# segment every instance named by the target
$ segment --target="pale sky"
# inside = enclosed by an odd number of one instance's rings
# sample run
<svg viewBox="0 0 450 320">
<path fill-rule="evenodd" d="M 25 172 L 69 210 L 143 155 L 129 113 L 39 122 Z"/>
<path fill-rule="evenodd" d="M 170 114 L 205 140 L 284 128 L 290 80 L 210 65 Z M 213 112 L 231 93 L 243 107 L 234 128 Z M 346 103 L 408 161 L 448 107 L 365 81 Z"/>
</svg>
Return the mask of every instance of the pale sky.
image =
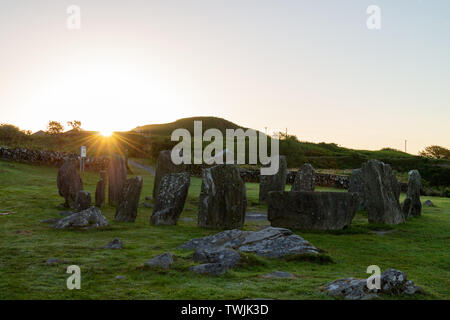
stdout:
<svg viewBox="0 0 450 320">
<path fill-rule="evenodd" d="M 49 120 L 81 120 L 86 130 L 129 130 L 139 125 L 167 122 L 190 116 L 218 116 L 253 129 L 286 130 L 303 141 L 334 142 L 346 147 L 375 150 L 385 147 L 404 149 L 404 140 L 408 139 L 408 152 L 416 153 L 427 145 L 436 144 L 450 147 L 450 0 L 340 0 L 203 0 L 118 1 L 84 0 L 0 0 L 0 123 L 13 123 L 23 129 L 43 130 Z M 81 10 L 81 30 L 68 30 L 66 25 L 68 5 L 78 5 Z M 368 5 L 378 5 L 381 10 L 381 30 L 369 30 L 366 25 Z"/>
</svg>

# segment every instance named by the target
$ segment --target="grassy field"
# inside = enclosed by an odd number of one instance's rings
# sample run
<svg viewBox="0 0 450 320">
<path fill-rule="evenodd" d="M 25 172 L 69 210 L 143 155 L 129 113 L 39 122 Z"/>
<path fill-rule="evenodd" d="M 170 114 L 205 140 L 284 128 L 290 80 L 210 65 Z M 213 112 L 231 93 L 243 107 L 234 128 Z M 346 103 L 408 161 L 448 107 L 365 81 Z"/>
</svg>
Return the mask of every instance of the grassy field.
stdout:
<svg viewBox="0 0 450 320">
<path fill-rule="evenodd" d="M 0 212 L 11 212 L 11 215 L 0 216 L 0 299 L 233 299 L 256 298 L 293 299 L 332 299 L 320 292 L 319 286 L 336 279 L 350 276 L 367 278 L 366 267 L 375 264 L 383 271 L 390 267 L 405 271 L 409 278 L 425 289 L 426 295 L 415 296 L 416 299 L 450 299 L 450 199 L 423 197 L 422 201 L 430 198 L 438 207 L 424 208 L 422 217 L 410 219 L 407 223 L 395 227 L 368 225 L 366 213 L 359 211 L 350 229 L 340 232 L 296 232 L 332 257 L 333 263 L 321 263 L 317 261 L 309 261 L 261 258 L 253 255 L 244 255 L 240 265 L 223 276 L 215 277 L 191 273 L 188 268 L 194 264 L 191 251 L 177 250 L 178 246 L 192 238 L 212 234 L 218 231 L 201 229 L 196 226 L 196 211 L 201 182 L 198 178 L 191 178 L 191 187 L 182 218 L 193 218 L 193 221 L 180 221 L 178 226 L 150 226 L 149 221 L 153 209 L 140 207 L 136 223 L 118 223 L 113 220 L 114 208 L 101 209 L 110 222 L 110 226 L 102 230 L 78 231 L 57 231 L 39 221 L 59 216 L 57 207 L 63 200 L 58 194 L 56 183 L 57 169 L 0 161 Z M 156 255 L 167 251 L 175 255 L 175 262 L 168 271 L 150 270 L 143 267 L 144 262 Z M 81 267 L 81 290 L 68 290 L 66 286 L 66 268 L 73 263 Z M 247 184 L 249 211 L 261 211 L 267 208 L 258 204 L 258 184 Z M 150 175 L 133 167 L 135 173 L 144 176 L 144 188 L 141 199 L 152 193 L 153 179 Z M 293 279 L 266 279 L 261 276 L 276 270 L 290 272 L 297 276 Z M 84 188 L 93 194 L 98 177 L 92 173 L 83 173 Z M 124 243 L 123 250 L 107 250 L 102 247 L 115 237 L 119 237 Z M 266 222 L 252 222 L 245 225 L 245 230 L 259 230 Z M 67 262 L 55 265 L 48 265 L 44 262 L 50 258 L 58 258 Z M 392 233 L 377 235 L 371 230 L 390 229 Z M 125 279 L 115 279 L 119 274 Z"/>
</svg>

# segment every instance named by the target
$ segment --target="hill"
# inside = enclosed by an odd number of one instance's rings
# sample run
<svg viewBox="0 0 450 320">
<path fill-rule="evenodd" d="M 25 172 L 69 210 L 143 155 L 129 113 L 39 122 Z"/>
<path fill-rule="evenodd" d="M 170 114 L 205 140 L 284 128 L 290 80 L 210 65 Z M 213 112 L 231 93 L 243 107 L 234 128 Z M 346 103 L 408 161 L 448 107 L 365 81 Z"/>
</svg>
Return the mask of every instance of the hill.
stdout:
<svg viewBox="0 0 450 320">
<path fill-rule="evenodd" d="M 227 120 L 221 118 L 215 117 L 191 117 L 189 118 L 185 118 L 179 119 L 173 122 L 162 124 L 152 124 L 148 125 L 140 126 L 132 130 L 137 133 L 147 135 L 170 136 L 172 132 L 176 129 L 181 128 L 186 128 L 193 136 L 194 130 L 194 121 L 202 121 L 202 125 L 203 131 L 211 128 L 215 128 L 219 130 L 224 134 L 226 129 L 233 129 L 235 130 L 241 128 L 245 130 L 247 129 Z"/>
</svg>

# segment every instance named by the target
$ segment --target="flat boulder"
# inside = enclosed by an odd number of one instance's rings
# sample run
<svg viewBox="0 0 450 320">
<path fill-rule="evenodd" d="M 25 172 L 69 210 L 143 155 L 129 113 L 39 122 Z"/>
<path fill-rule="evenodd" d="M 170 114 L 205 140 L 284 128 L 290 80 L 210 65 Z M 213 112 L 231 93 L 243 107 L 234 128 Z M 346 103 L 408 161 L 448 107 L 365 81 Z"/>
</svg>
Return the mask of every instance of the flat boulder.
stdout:
<svg viewBox="0 0 450 320">
<path fill-rule="evenodd" d="M 380 288 L 369 289 L 367 286 L 367 279 L 363 279 L 347 278 L 336 280 L 327 284 L 320 289 L 330 296 L 354 300 L 367 300 L 377 298 L 383 294 L 392 296 L 411 295 L 418 293 L 424 293 L 422 288 L 415 285 L 413 281 L 407 280 L 407 276 L 404 272 L 394 269 L 387 269 L 380 277 Z"/>
<path fill-rule="evenodd" d="M 202 170 L 202 181 L 201 192 L 199 197 L 198 220 L 198 226 L 202 227 L 220 229 L 227 229 L 242 228 L 244 224 L 247 201 L 245 183 L 241 178 L 238 169 L 236 165 L 218 165 Z"/>
<path fill-rule="evenodd" d="M 338 230 L 349 227 L 356 213 L 358 197 L 355 193 L 335 192 L 284 192 L 270 192 L 268 200 L 268 219 L 273 227 L 289 228 L 311 230 Z"/>
<path fill-rule="evenodd" d="M 203 262 L 203 264 L 197 265 L 190 268 L 190 270 L 196 273 L 206 273 L 212 275 L 218 275 L 226 273 L 230 269 L 237 265 L 240 260 L 240 254 L 236 251 L 232 249 L 226 248 L 201 248 L 197 249 L 193 256 L 193 260 L 196 262 Z"/>
<path fill-rule="evenodd" d="M 426 200 L 423 204 L 423 206 L 430 207 L 435 207 L 434 203 L 430 200 Z"/>
<path fill-rule="evenodd" d="M 280 257 L 293 254 L 317 254 L 320 252 L 311 243 L 287 229 L 281 228 L 268 227 L 259 231 L 243 231 L 238 229 L 228 230 L 213 235 L 207 236 L 203 238 L 193 239 L 180 246 L 180 249 L 220 249 L 227 248 L 248 253 L 254 253 L 261 256 L 270 257 Z"/>
<path fill-rule="evenodd" d="M 139 204 L 139 201 L 142 189 L 143 181 L 142 177 L 138 176 L 133 178 L 128 179 L 122 189 L 116 209 L 115 218 L 116 221 L 125 222 L 135 222 L 137 216 L 137 212 Z"/>
<path fill-rule="evenodd" d="M 108 226 L 108 222 L 99 209 L 93 206 L 83 211 L 74 213 L 59 220 L 55 223 L 52 227 L 56 229 L 86 229 L 99 228 Z"/>
<path fill-rule="evenodd" d="M 350 177 L 349 182 L 349 187 L 348 192 L 352 193 L 356 193 L 358 196 L 358 210 L 363 211 L 361 210 L 365 210 L 365 202 L 364 185 L 364 181 L 362 175 L 362 170 L 360 169 L 354 169 Z"/>
<path fill-rule="evenodd" d="M 372 159 L 366 162 L 362 165 L 362 174 L 364 182 L 364 190 L 369 223 L 399 224 L 405 222 L 405 217 L 401 209 L 399 201 L 400 189 L 397 179 L 391 168 L 391 166 L 377 160 Z"/>
<path fill-rule="evenodd" d="M 64 207 L 75 208 L 75 203 L 78 191 L 83 190 L 83 184 L 80 176 L 77 170 L 77 164 L 76 160 L 66 160 L 60 168 L 59 167 L 57 178 L 57 185 L 60 196 L 64 197 L 65 200 Z"/>
<path fill-rule="evenodd" d="M 277 173 L 272 175 L 260 175 L 259 194 L 259 203 L 266 203 L 268 196 L 269 191 L 284 191 L 285 189 L 287 174 L 287 165 L 285 156 L 279 156 L 279 169 Z"/>
<path fill-rule="evenodd" d="M 154 210 L 151 219 L 151 224 L 156 225 L 176 225 L 179 218 L 183 210 L 186 198 L 188 193 L 190 182 L 190 177 L 189 173 L 185 172 L 183 173 L 172 173 L 164 176 L 161 181 L 156 199 Z"/>
<path fill-rule="evenodd" d="M 154 181 L 153 196 L 156 199 L 159 190 L 159 186 L 161 181 L 164 176 L 171 173 L 175 173 L 186 172 L 186 165 L 183 164 L 177 165 L 172 162 L 171 155 L 171 150 L 165 150 L 160 152 L 158 156 L 156 168 Z"/>
<path fill-rule="evenodd" d="M 157 256 L 156 256 L 145 263 L 145 266 L 152 268 L 157 268 L 168 269 L 173 263 L 173 259 L 172 255 L 168 252 L 165 253 Z"/>
<path fill-rule="evenodd" d="M 315 170 L 311 164 L 307 163 L 305 163 L 298 171 L 295 176 L 295 178 L 291 188 L 291 191 L 314 191 L 315 187 Z"/>
<path fill-rule="evenodd" d="M 402 204 L 402 210 L 406 218 L 413 216 L 414 217 L 421 215 L 422 204 L 420 200 L 420 191 L 422 186 L 421 182 L 421 178 L 420 174 L 418 170 L 411 170 L 408 174 L 408 185 L 407 194 L 406 198 Z"/>
</svg>

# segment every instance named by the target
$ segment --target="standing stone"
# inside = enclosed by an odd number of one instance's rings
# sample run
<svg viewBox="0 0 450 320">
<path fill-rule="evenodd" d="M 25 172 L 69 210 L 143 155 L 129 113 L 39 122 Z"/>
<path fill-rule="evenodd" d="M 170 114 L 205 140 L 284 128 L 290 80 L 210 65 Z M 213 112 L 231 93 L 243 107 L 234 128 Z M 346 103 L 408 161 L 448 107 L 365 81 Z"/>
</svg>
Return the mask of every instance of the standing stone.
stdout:
<svg viewBox="0 0 450 320">
<path fill-rule="evenodd" d="M 421 214 L 422 205 L 420 199 L 421 182 L 421 178 L 420 174 L 418 170 L 411 170 L 408 174 L 408 185 L 407 196 L 405 200 L 402 205 L 402 210 L 405 215 L 405 219 L 411 216 L 420 216 Z"/>
<path fill-rule="evenodd" d="M 109 202 L 112 205 L 117 205 L 121 194 L 122 189 L 125 184 L 127 175 L 127 171 L 125 162 L 124 158 L 119 155 L 114 155 L 111 160 L 108 168 L 109 184 L 108 192 Z"/>
<path fill-rule="evenodd" d="M 164 176 L 160 182 L 159 189 L 156 199 L 155 206 L 151 220 L 151 224 L 158 225 L 176 225 L 177 221 L 183 210 L 190 183 L 190 177 L 189 173 L 186 172 L 182 173 L 172 173 Z"/>
<path fill-rule="evenodd" d="M 100 181 L 98 181 L 96 186 L 95 201 L 95 205 L 98 207 L 104 207 L 105 205 L 105 200 L 106 188 L 107 178 L 106 171 L 100 171 Z"/>
<path fill-rule="evenodd" d="M 154 181 L 153 196 L 156 199 L 157 194 L 159 190 L 159 185 L 162 179 L 166 174 L 173 173 L 178 173 L 186 171 L 186 167 L 184 164 L 176 165 L 172 163 L 171 156 L 171 150 L 165 150 L 160 152 L 157 161 L 155 177 Z"/>
<path fill-rule="evenodd" d="M 315 171 L 311 164 L 307 163 L 305 163 L 302 167 L 297 173 L 295 177 L 294 183 L 292 185 L 291 191 L 314 191 L 315 187 Z"/>
<path fill-rule="evenodd" d="M 135 222 L 137 215 L 137 210 L 139 205 L 139 201 L 143 183 L 142 177 L 138 176 L 138 177 L 127 179 L 120 195 L 118 204 L 116 208 L 115 220 L 123 222 Z"/>
<path fill-rule="evenodd" d="M 80 190 L 77 194 L 77 195 L 75 203 L 75 211 L 78 212 L 85 210 L 91 207 L 91 195 L 89 192 L 82 190 Z"/>
<path fill-rule="evenodd" d="M 405 218 L 401 210 L 399 202 L 400 187 L 390 165 L 384 163 L 377 160 L 372 159 L 362 165 L 362 175 L 364 182 L 364 190 L 369 223 L 374 223 L 397 224 L 404 222 Z"/>
<path fill-rule="evenodd" d="M 361 169 L 354 169 L 350 177 L 348 193 L 356 193 L 358 196 L 358 211 L 365 210 L 365 204 L 364 185 L 364 181 L 362 177 L 362 173 Z"/>
<path fill-rule="evenodd" d="M 76 198 L 78 191 L 82 190 L 83 186 L 81 178 L 77 170 L 77 164 L 76 160 L 67 160 L 61 167 L 58 172 L 57 181 L 58 190 L 60 196 L 64 197 L 65 201 L 65 207 L 75 208 L 75 204 Z"/>
<path fill-rule="evenodd" d="M 287 173 L 287 165 L 285 156 L 279 156 L 279 169 L 277 173 L 273 175 L 260 175 L 259 199 L 259 203 L 265 203 L 268 196 L 268 192 L 273 191 L 284 191 L 286 183 Z"/>
<path fill-rule="evenodd" d="M 268 219 L 271 223 L 271 227 L 277 227 L 310 230 L 338 230 L 343 229 L 349 226 L 355 216 L 358 198 L 355 193 L 337 192 L 293 192 L 277 191 L 269 193 L 268 204 Z"/>
<path fill-rule="evenodd" d="M 201 192 L 199 197 L 198 220 L 198 226 L 208 228 L 227 229 L 242 228 L 244 223 L 247 201 L 245 185 L 244 181 L 241 179 L 237 165 L 226 165 L 223 164 L 202 170 L 202 181 Z"/>
</svg>

